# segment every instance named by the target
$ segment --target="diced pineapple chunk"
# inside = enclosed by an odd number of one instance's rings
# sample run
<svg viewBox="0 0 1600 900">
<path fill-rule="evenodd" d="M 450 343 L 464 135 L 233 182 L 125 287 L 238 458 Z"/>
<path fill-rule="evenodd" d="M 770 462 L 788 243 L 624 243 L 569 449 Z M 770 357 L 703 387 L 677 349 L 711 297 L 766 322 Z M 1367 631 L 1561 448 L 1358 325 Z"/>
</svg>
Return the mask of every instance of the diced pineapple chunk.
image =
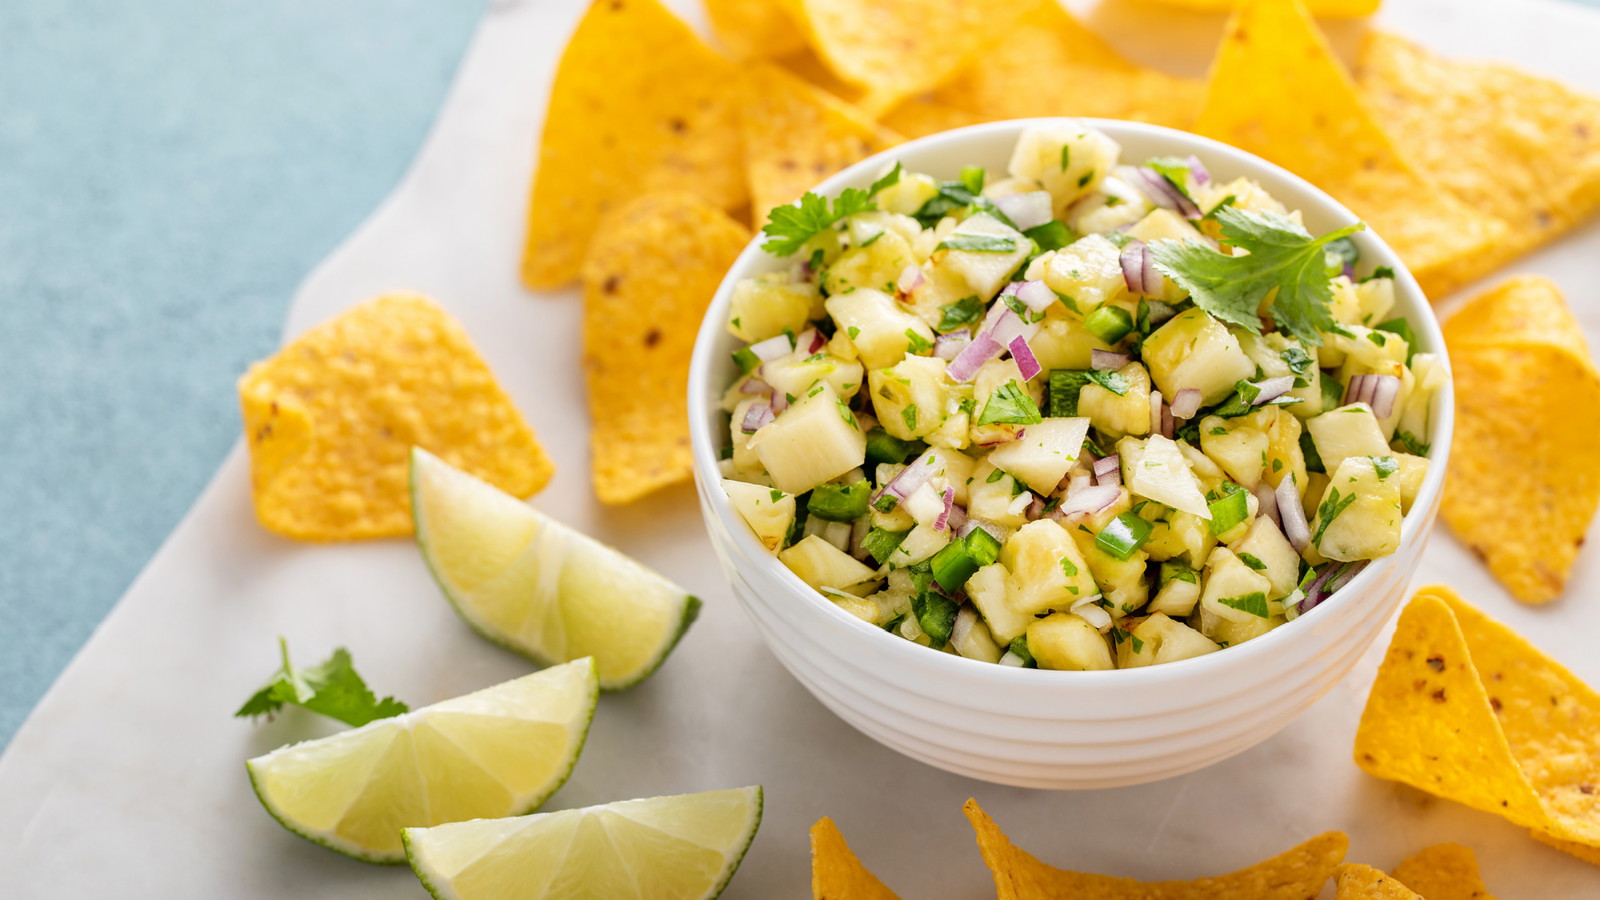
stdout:
<svg viewBox="0 0 1600 900">
<path fill-rule="evenodd" d="M 1126 435 L 1140 436 L 1150 433 L 1151 418 L 1150 378 L 1143 365 L 1134 360 L 1116 371 L 1126 389 L 1120 395 L 1095 382 L 1086 383 L 1079 392 L 1078 409 L 1080 414 L 1089 418 L 1094 427 L 1110 437 Z"/>
<path fill-rule="evenodd" d="M 1427 458 L 1405 453 L 1395 452 L 1391 454 L 1397 461 L 1400 468 L 1399 472 L 1402 508 L 1403 513 L 1409 512 L 1419 492 L 1426 477 L 1430 463 Z"/>
<path fill-rule="evenodd" d="M 1219 464 L 1232 480 L 1247 488 L 1254 488 L 1262 479 L 1267 460 L 1267 453 L 1270 441 L 1266 432 L 1259 427 L 1262 417 L 1255 413 L 1244 416 L 1228 418 L 1208 416 L 1200 421 L 1200 448 L 1206 455 Z M 1275 409 L 1266 411 L 1275 415 Z"/>
<path fill-rule="evenodd" d="M 967 511 L 970 517 L 980 519 L 1014 529 L 1019 528 L 1026 522 L 1025 512 L 1012 512 L 1013 499 L 1021 488 L 1015 479 L 996 467 L 985 457 L 976 463 L 968 486 Z"/>
<path fill-rule="evenodd" d="M 1098 590 L 1109 604 L 1114 616 L 1125 616 L 1145 605 L 1148 600 L 1148 587 L 1145 577 L 1148 554 L 1142 549 L 1134 551 L 1127 560 L 1119 559 L 1102 549 L 1097 543 L 1096 536 L 1110 519 L 1103 512 L 1097 523 L 1085 523 L 1084 527 L 1072 526 L 1069 533 L 1083 555 Z"/>
<path fill-rule="evenodd" d="M 1043 370 L 1068 369 L 1087 369 L 1091 366 L 1093 349 L 1112 350 L 1111 346 L 1097 337 L 1084 326 L 1081 319 L 1071 316 L 1048 315 L 1041 324 L 1040 330 L 1028 343 Z M 1052 311 L 1060 308 L 1058 304 Z"/>
<path fill-rule="evenodd" d="M 1145 609 L 1150 613 L 1161 613 L 1177 617 L 1187 616 L 1192 612 L 1199 599 L 1201 592 L 1199 573 L 1192 568 L 1181 564 L 1167 564 L 1161 570 L 1164 581 Z"/>
<path fill-rule="evenodd" d="M 1079 616 L 1063 612 L 1058 612 L 1041 619 L 1035 620 L 1027 626 L 1028 647 L 1040 668 L 1071 671 L 1109 670 L 1115 667 L 1107 640 L 1094 626 Z"/>
<path fill-rule="evenodd" d="M 1175 397 L 1180 389 L 1190 388 L 1200 390 L 1203 405 L 1212 405 L 1226 398 L 1239 380 L 1251 378 L 1256 368 L 1242 350 L 1238 341 L 1220 322 L 1199 308 L 1193 308 L 1173 317 L 1154 331 L 1142 344 L 1142 357 L 1157 388 L 1167 397 Z"/>
<path fill-rule="evenodd" d="M 1090 419 L 1079 418 L 1046 418 L 1040 423 L 1028 426 L 1020 439 L 1001 445 L 988 455 L 989 462 L 1021 481 L 1036 493 L 1045 496 L 1052 494 L 1077 459 L 1088 431 Z"/>
<path fill-rule="evenodd" d="M 891 566 L 902 567 L 913 565 L 931 557 L 949 543 L 949 531 L 934 530 L 929 524 L 918 523 L 891 554 L 888 562 Z"/>
<path fill-rule="evenodd" d="M 879 208 L 896 214 L 913 215 L 930 199 L 937 195 L 939 188 L 939 181 L 926 174 L 903 172 L 896 183 L 880 190 L 874 198 Z"/>
<path fill-rule="evenodd" d="M 1214 179 L 1205 186 L 1192 186 L 1197 204 L 1204 210 L 1209 211 L 1225 199 L 1232 196 L 1234 208 L 1250 211 L 1268 211 L 1287 216 L 1288 210 L 1256 181 L 1245 177 L 1241 177 L 1225 183 Z"/>
<path fill-rule="evenodd" d="M 1218 644 L 1185 624 L 1174 620 L 1162 613 L 1158 612 L 1146 618 L 1135 633 L 1145 641 L 1155 643 L 1153 664 L 1163 664 L 1204 655 L 1221 649 Z"/>
<path fill-rule="evenodd" d="M 796 398 L 804 396 L 819 383 L 825 383 L 841 398 L 853 397 L 860 389 L 863 379 L 863 371 L 860 363 L 842 359 L 825 352 L 805 356 L 797 351 L 788 355 L 764 364 L 760 372 L 761 379 L 771 385 L 776 393 Z"/>
<path fill-rule="evenodd" d="M 968 503 L 970 483 L 977 462 L 962 452 L 948 448 L 934 447 L 926 452 L 929 467 L 933 472 L 929 482 L 941 496 L 946 485 L 954 489 L 954 503 L 964 506 Z"/>
<path fill-rule="evenodd" d="M 973 607 L 967 605 L 959 611 L 953 626 L 949 643 L 956 653 L 966 658 L 997 664 L 1004 651 L 996 643 L 990 631 Z"/>
<path fill-rule="evenodd" d="M 1127 288 L 1120 261 L 1121 251 L 1106 238 L 1097 233 L 1082 238 L 1059 250 L 1051 257 L 1043 273 L 1045 284 L 1063 298 L 1061 302 L 1070 310 L 1085 315 L 1107 303 L 1127 296 Z"/>
<path fill-rule="evenodd" d="M 1101 182 L 1117 164 L 1121 149 L 1112 139 L 1084 123 L 1074 120 L 1063 120 L 1057 123 L 1027 128 L 1018 138 L 1008 168 L 1010 175 L 1035 181 L 1051 193 L 1058 211 L 1064 210 L 1079 197 L 1098 189 Z"/>
<path fill-rule="evenodd" d="M 921 438 L 932 433 L 942 426 L 945 420 L 950 384 L 945 374 L 947 362 L 939 357 L 904 357 L 892 367 L 871 370 L 867 376 L 873 408 L 881 427 L 891 435 L 904 440 Z"/>
<path fill-rule="evenodd" d="M 978 213 L 967 218 L 940 243 L 947 249 L 935 251 L 931 269 L 959 272 L 972 293 L 986 299 L 995 296 L 1032 250 L 1032 242 L 1025 236 L 986 213 Z M 958 249 L 964 244 L 982 245 L 982 249 Z"/>
<path fill-rule="evenodd" d="M 1275 614 L 1266 618 L 1251 617 L 1245 620 L 1237 621 L 1219 619 L 1213 624 L 1211 636 L 1219 643 L 1228 646 L 1235 646 L 1260 636 L 1285 623 L 1286 619 L 1282 614 Z"/>
<path fill-rule="evenodd" d="M 1024 525 L 1005 542 L 998 561 L 1010 572 L 1009 605 L 1022 615 L 1035 615 L 1052 610 L 1066 610 L 1074 603 L 1099 592 L 1092 573 L 1077 545 L 1064 527 L 1049 519 L 1041 519 Z"/>
<path fill-rule="evenodd" d="M 1429 442 L 1432 400 L 1438 389 L 1449 380 L 1450 376 L 1442 361 L 1437 355 L 1429 353 L 1418 353 L 1411 359 L 1410 368 L 1414 376 L 1412 390 L 1401 408 L 1401 414 L 1396 424 L 1395 437 L 1399 439 L 1409 439 L 1414 447 L 1420 447 Z"/>
<path fill-rule="evenodd" d="M 794 496 L 779 490 L 759 485 L 724 479 L 723 487 L 733 505 L 761 542 L 769 551 L 776 554 L 782 546 L 794 522 L 796 511 Z"/>
<path fill-rule="evenodd" d="M 969 598 L 982 615 L 991 633 L 998 642 L 1008 645 L 1017 637 L 1023 635 L 1032 617 L 1016 610 L 1010 605 L 1009 590 L 1009 576 L 1005 567 L 999 563 L 994 563 L 981 568 L 970 577 L 964 587 Z"/>
<path fill-rule="evenodd" d="M 1045 378 L 1024 381 L 1015 360 L 1010 359 L 988 361 L 980 367 L 973 380 L 973 407 L 976 412 L 971 424 L 969 436 L 971 443 L 986 446 L 1012 440 L 1028 425 L 1015 423 L 997 422 L 979 424 L 994 393 L 1007 384 L 1014 384 L 1027 395 L 1037 409 L 1042 399 Z"/>
<path fill-rule="evenodd" d="M 1331 477 L 1327 494 L 1322 500 L 1311 526 L 1315 545 L 1320 553 L 1328 559 L 1346 561 L 1377 558 L 1393 553 L 1399 544 L 1402 516 L 1401 485 L 1404 478 L 1394 457 L 1386 453 L 1380 457 L 1352 456 L 1345 458 Z"/>
<path fill-rule="evenodd" d="M 1078 234 L 1104 233 L 1138 222 L 1153 206 L 1142 192 L 1113 174 L 1105 177 L 1096 192 L 1085 195 L 1073 203 L 1066 215 L 1066 223 Z"/>
<path fill-rule="evenodd" d="M 1300 442 L 1303 427 L 1300 419 L 1290 411 L 1295 407 L 1271 407 L 1272 412 L 1265 430 L 1269 440 L 1264 478 L 1271 487 L 1276 488 L 1285 477 L 1294 477 L 1297 485 L 1306 483 L 1305 457 Z"/>
<path fill-rule="evenodd" d="M 904 236 L 883 226 L 871 240 L 845 250 L 826 270 L 824 285 L 829 295 L 842 294 L 854 289 L 869 288 L 892 292 L 899 277 L 906 266 L 915 262 L 911 245 Z"/>
<path fill-rule="evenodd" d="M 808 392 L 753 435 L 749 443 L 777 487 L 791 494 L 802 493 L 864 464 L 866 440 L 849 408 L 825 383 L 820 391 Z"/>
<path fill-rule="evenodd" d="M 945 306 L 970 298 L 980 298 L 968 285 L 964 274 L 949 267 L 937 266 L 930 262 L 922 265 L 923 280 L 903 299 L 908 309 L 930 326 L 936 328 L 943 320 Z"/>
<path fill-rule="evenodd" d="M 1124 438 L 1117 445 L 1125 483 L 1133 494 L 1190 514 L 1200 519 L 1210 520 L 1210 509 L 1200 485 L 1178 443 L 1157 433 L 1143 440 Z"/>
<path fill-rule="evenodd" d="M 1378 422 L 1369 406 L 1363 402 L 1336 408 L 1306 421 L 1306 426 L 1310 433 L 1318 454 L 1328 472 L 1335 472 L 1347 457 L 1388 456 L 1390 451 Z"/>
<path fill-rule="evenodd" d="M 1297 417 L 1306 419 L 1323 411 L 1320 381 L 1322 374 L 1316 363 L 1315 347 L 1309 350 L 1296 340 L 1280 332 L 1256 336 L 1240 328 L 1230 328 L 1245 354 L 1262 372 L 1265 378 L 1293 375 L 1306 384 L 1291 389 L 1286 395 L 1301 401 L 1283 408 Z M 1289 359 L 1294 359 L 1298 365 L 1291 367 Z"/>
<path fill-rule="evenodd" d="M 934 338 L 932 329 L 919 317 L 902 309 L 888 293 L 870 288 L 859 288 L 849 292 L 830 296 L 825 304 L 828 314 L 832 316 L 840 331 L 845 332 L 854 345 L 859 357 L 868 369 L 883 368 L 894 364 L 905 356 L 914 341 L 910 334 L 916 335 L 916 339 L 931 346 Z"/>
<path fill-rule="evenodd" d="M 1278 526 L 1267 516 L 1258 516 L 1253 521 L 1245 537 L 1231 545 L 1230 549 L 1241 562 L 1264 575 L 1272 586 L 1267 596 L 1269 600 L 1281 599 L 1294 591 L 1298 583 L 1301 558 L 1284 536 Z"/>
<path fill-rule="evenodd" d="M 1268 603 L 1272 585 L 1264 573 L 1255 571 L 1226 547 L 1218 547 L 1210 553 L 1205 569 L 1200 606 L 1205 612 L 1219 619 L 1230 621 L 1244 621 L 1250 618 L 1265 618 L 1271 614 Z"/>
<path fill-rule="evenodd" d="M 1341 276 L 1332 280 L 1332 298 L 1330 304 L 1330 312 L 1335 320 L 1343 326 L 1373 326 L 1387 319 L 1395 301 L 1392 279 L 1386 278 L 1373 279 L 1359 283 L 1352 283 L 1347 277 Z"/>
<path fill-rule="evenodd" d="M 815 287 L 808 283 L 791 283 L 785 273 L 770 273 L 754 278 L 743 279 L 736 284 L 730 303 L 729 331 L 740 340 L 754 343 L 787 332 L 797 334 L 805 329 L 818 296 Z"/>
<path fill-rule="evenodd" d="M 779 553 L 779 559 L 802 580 L 815 589 L 832 588 L 843 590 L 870 582 L 876 577 L 877 572 L 818 536 L 811 535 Z"/>
</svg>

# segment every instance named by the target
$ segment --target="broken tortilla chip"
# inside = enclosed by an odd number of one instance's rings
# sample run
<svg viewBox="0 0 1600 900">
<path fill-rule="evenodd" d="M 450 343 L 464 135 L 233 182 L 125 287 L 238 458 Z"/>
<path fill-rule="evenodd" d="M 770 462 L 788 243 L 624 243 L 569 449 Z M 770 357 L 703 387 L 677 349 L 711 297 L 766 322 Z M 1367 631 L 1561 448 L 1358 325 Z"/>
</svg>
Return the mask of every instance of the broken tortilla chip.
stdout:
<svg viewBox="0 0 1600 900">
<path fill-rule="evenodd" d="M 1428 296 L 1436 299 L 1492 267 L 1494 245 L 1507 237 L 1508 225 L 1455 198 L 1405 159 L 1362 103 L 1351 80 L 1299 0 L 1248 0 L 1230 21 L 1210 77 L 1206 100 L 1194 130 L 1257 154 L 1309 180 L 1354 211 L 1401 256 Z"/>
<path fill-rule="evenodd" d="M 1362 97 L 1408 159 L 1459 200 L 1510 225 L 1507 239 L 1492 249 L 1501 263 L 1553 239 L 1593 213 L 1600 204 L 1600 99 L 1503 64 L 1443 59 L 1399 37 L 1375 31 L 1367 37 L 1356 73 Z"/>
<path fill-rule="evenodd" d="M 644 195 L 609 215 L 596 233 L 583 267 L 585 367 L 592 424 L 591 438 L 593 482 L 602 503 L 625 504 L 664 486 L 687 480 L 692 470 L 687 413 L 687 386 L 690 357 L 703 314 L 725 273 L 751 236 L 749 231 L 703 200 L 683 192 Z"/>
<path fill-rule="evenodd" d="M 898 900 L 898 896 L 890 890 L 859 861 L 832 820 L 824 816 L 810 830 L 812 861 L 812 886 L 814 900 Z"/>
<path fill-rule="evenodd" d="M 1419 895 L 1409 889 L 1396 879 L 1375 868 L 1360 864 L 1345 864 L 1338 867 L 1336 878 L 1337 891 L 1334 900 L 1424 900 Z"/>
<path fill-rule="evenodd" d="M 1377 11 L 1382 0 L 1305 0 L 1306 9 L 1313 15 L 1330 18 L 1367 16 Z M 1218 12 L 1231 10 L 1239 6 L 1243 0 L 1148 0 L 1165 6 L 1202 11 Z"/>
<path fill-rule="evenodd" d="M 238 382 L 257 517 L 267 529 L 298 539 L 330 541 L 405 535 L 412 532 L 408 480 L 411 447 L 418 446 L 522 499 L 545 487 L 554 471 L 552 463 L 461 327 L 441 307 L 420 295 L 398 294 L 373 299 L 302 335 L 269 359 L 254 364 Z"/>
<path fill-rule="evenodd" d="M 900 143 L 902 138 L 872 122 L 850 106 L 775 66 L 761 66 L 750 74 L 751 100 L 741 112 L 742 136 L 754 218 L 761 223 L 771 208 L 793 202 L 817 183 L 854 162 Z"/>
<path fill-rule="evenodd" d="M 1600 695 L 1505 626 L 1483 615 L 1446 586 L 1431 586 L 1420 589 L 1404 609 L 1361 718 L 1353 754 L 1358 765 L 1373 776 L 1406 783 L 1437 796 L 1500 815 L 1531 830 L 1540 839 L 1594 862 L 1600 837 Z"/>
<path fill-rule="evenodd" d="M 908 100 L 886 114 L 885 123 L 914 137 L 930 133 L 954 115 L 968 118 L 958 124 L 1044 116 L 1100 117 L 1135 120 L 1184 129 L 1191 127 L 1201 104 L 1203 85 L 1196 80 L 1177 77 L 1129 62 L 1053 0 L 1035 1 L 993 49 L 969 62 L 928 93 Z"/>
<path fill-rule="evenodd" d="M 1600 502 L 1600 467 L 1594 435 L 1600 432 L 1600 379 L 1591 363 L 1562 347 L 1538 341 L 1456 345 L 1447 341 L 1452 360 L 1457 409 L 1453 443 L 1440 515 L 1459 539 L 1486 563 L 1491 573 L 1520 601 L 1538 605 L 1560 596 Z"/>
<path fill-rule="evenodd" d="M 1496 900 L 1482 881 L 1476 857 L 1471 849 L 1456 843 L 1443 843 L 1430 846 L 1409 857 L 1392 870 L 1392 876 L 1412 891 L 1428 900 Z"/>
<path fill-rule="evenodd" d="M 804 36 L 794 18 L 779 0 L 704 0 L 714 34 L 736 59 L 747 60 L 780 57 L 802 50 L 806 45 Z"/>
<path fill-rule="evenodd" d="M 1188 881 L 1141 882 L 1133 879 L 1055 869 L 1015 846 L 973 799 L 968 800 L 963 809 L 974 827 L 980 851 L 993 874 L 999 900 L 1223 900 L 1246 897 L 1256 900 L 1303 900 L 1318 894 L 1341 862 L 1349 845 L 1347 836 L 1338 832 L 1326 832 L 1259 864 L 1225 875 Z"/>
<path fill-rule="evenodd" d="M 727 211 L 741 207 L 747 198 L 738 133 L 738 108 L 744 97 L 736 67 L 703 44 L 690 28 L 654 0 L 605 0 L 592 3 L 566 47 L 556 74 L 534 174 L 523 263 L 523 280 L 532 288 L 557 287 L 576 279 L 588 244 L 602 216 L 642 193 L 665 190 L 688 191 Z"/>
<path fill-rule="evenodd" d="M 1460 352 L 1475 344 L 1499 344 L 1532 341 L 1547 343 L 1567 350 L 1593 367 L 1593 360 L 1581 327 L 1571 313 L 1559 288 L 1548 279 L 1541 276 L 1526 275 L 1512 278 L 1473 298 L 1450 315 L 1443 325 L 1444 336 L 1452 352 Z"/>
</svg>

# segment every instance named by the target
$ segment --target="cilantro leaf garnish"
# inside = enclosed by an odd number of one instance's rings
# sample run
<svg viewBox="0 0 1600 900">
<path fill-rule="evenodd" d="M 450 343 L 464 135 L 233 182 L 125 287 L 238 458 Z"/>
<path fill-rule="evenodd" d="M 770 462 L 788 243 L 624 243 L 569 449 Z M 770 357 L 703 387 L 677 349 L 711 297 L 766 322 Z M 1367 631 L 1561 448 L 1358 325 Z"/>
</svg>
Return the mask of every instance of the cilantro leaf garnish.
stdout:
<svg viewBox="0 0 1600 900">
<path fill-rule="evenodd" d="M 1148 245 L 1157 268 L 1187 290 L 1196 304 L 1217 318 L 1260 334 L 1259 306 L 1271 296 L 1271 315 L 1280 328 L 1307 344 L 1320 345 L 1320 333 L 1336 325 L 1329 310 L 1331 297 L 1325 245 L 1366 228 L 1360 222 L 1314 238 L 1293 220 L 1269 211 L 1254 212 L 1227 207 L 1216 211 L 1223 238 L 1231 246 L 1248 251 L 1248 255 L 1228 256 L 1200 242 L 1161 240 Z"/>
<path fill-rule="evenodd" d="M 290 660 L 286 640 L 279 638 L 282 667 L 269 682 L 246 701 L 234 715 L 238 718 L 277 714 L 285 704 L 294 704 L 353 726 L 360 726 L 376 720 L 402 714 L 408 711 L 407 705 L 389 696 L 379 700 L 354 670 L 350 654 L 343 648 L 338 648 L 323 664 L 302 670 L 295 667 Z"/>
<path fill-rule="evenodd" d="M 956 250 L 972 252 L 985 252 L 989 253 L 1000 252 L 1008 253 L 1014 251 L 1017 246 L 1014 239 L 1002 236 L 979 234 L 953 234 L 935 247 L 935 250 Z"/>
<path fill-rule="evenodd" d="M 983 302 L 978 296 L 974 295 L 938 307 L 943 314 L 937 330 L 947 332 L 975 324 L 983 316 L 985 309 Z"/>
<path fill-rule="evenodd" d="M 985 405 L 979 418 L 977 424 L 981 425 L 998 424 L 1036 424 L 1042 421 L 1041 413 L 1028 394 L 1020 388 L 1014 379 L 1002 385 L 992 393 Z"/>
<path fill-rule="evenodd" d="M 762 233 L 770 238 L 763 245 L 764 251 L 779 256 L 790 256 L 796 252 L 813 236 L 831 227 L 840 220 L 856 213 L 877 209 L 868 191 L 857 188 L 844 189 L 831 205 L 827 198 L 808 192 L 800 199 L 799 204 L 775 207 L 769 213 L 767 224 L 763 226 Z"/>
</svg>

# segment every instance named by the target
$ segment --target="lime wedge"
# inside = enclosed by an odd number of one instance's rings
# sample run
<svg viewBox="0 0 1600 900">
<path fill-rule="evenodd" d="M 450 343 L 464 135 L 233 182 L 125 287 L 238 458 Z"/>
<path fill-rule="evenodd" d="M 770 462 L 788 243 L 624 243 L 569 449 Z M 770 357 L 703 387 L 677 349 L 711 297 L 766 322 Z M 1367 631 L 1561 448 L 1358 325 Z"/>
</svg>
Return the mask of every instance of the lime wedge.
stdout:
<svg viewBox="0 0 1600 900">
<path fill-rule="evenodd" d="M 437 900 L 590 900 L 698 900 L 717 897 L 739 866 L 759 826 L 762 812 L 762 788 L 752 787 L 627 801 L 518 818 L 466 822 L 404 831 L 408 860 L 423 884 Z"/>
<path fill-rule="evenodd" d="M 405 861 L 401 828 L 521 814 L 537 808 L 567 780 L 584 744 L 599 694 L 594 662 L 584 659 L 325 738 L 287 746 L 245 763 L 257 795 L 268 811 L 287 829 L 313 842 L 368 862 L 399 863 Z"/>
<path fill-rule="evenodd" d="M 415 448 L 411 466 L 412 507 L 417 543 L 439 586 L 459 614 L 480 634 L 543 665 L 589 656 L 595 658 L 602 690 L 620 690 L 642 681 L 658 668 L 696 616 L 701 602 L 676 585 L 619 552 L 553 520 L 497 488 L 455 468 L 420 448 Z"/>
</svg>

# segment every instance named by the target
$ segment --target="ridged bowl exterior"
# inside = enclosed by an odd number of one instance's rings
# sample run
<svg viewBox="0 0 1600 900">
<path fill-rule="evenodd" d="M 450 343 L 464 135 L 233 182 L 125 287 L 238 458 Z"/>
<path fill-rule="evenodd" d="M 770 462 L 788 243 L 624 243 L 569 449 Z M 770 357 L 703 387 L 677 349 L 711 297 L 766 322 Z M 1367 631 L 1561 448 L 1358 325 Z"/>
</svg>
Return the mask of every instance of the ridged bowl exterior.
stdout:
<svg viewBox="0 0 1600 900">
<path fill-rule="evenodd" d="M 1194 771 L 1241 752 L 1276 733 L 1345 675 L 1398 607 L 1437 515 L 1452 426 L 1453 398 L 1448 383 L 1436 396 L 1430 472 L 1403 526 L 1401 546 L 1394 555 L 1375 561 L 1335 596 L 1310 613 L 1255 640 L 1204 657 L 1145 668 L 1099 672 L 1062 672 L 1002 667 L 924 648 L 857 619 L 809 588 L 761 546 L 722 491 L 716 461 L 728 422 L 717 401 L 736 373 L 729 356 L 737 344 L 724 328 L 733 284 L 739 279 L 777 268 L 777 261 L 753 243 L 736 262 L 708 309 L 692 362 L 689 399 L 696 478 L 702 512 L 715 551 L 736 596 L 780 662 L 828 708 L 872 739 L 931 766 L 996 783 L 1051 789 L 1105 788 L 1154 781 Z M 1357 220 L 1355 216 L 1307 183 L 1247 153 L 1186 133 L 1135 123 L 1088 120 L 1124 146 L 1124 160 L 1195 153 L 1223 181 L 1242 175 L 1254 178 L 1292 209 L 1301 209 L 1313 234 Z M 825 194 L 867 184 L 894 158 L 912 169 L 950 178 L 966 163 L 1001 171 L 1019 132 L 1036 119 L 986 124 L 923 138 L 851 167 L 817 188 Z M 1396 270 L 1397 313 L 1408 315 L 1424 349 L 1443 354 L 1443 339 L 1425 298 L 1393 252 L 1375 235 L 1363 231 L 1356 239 L 1364 260 Z"/>
</svg>

